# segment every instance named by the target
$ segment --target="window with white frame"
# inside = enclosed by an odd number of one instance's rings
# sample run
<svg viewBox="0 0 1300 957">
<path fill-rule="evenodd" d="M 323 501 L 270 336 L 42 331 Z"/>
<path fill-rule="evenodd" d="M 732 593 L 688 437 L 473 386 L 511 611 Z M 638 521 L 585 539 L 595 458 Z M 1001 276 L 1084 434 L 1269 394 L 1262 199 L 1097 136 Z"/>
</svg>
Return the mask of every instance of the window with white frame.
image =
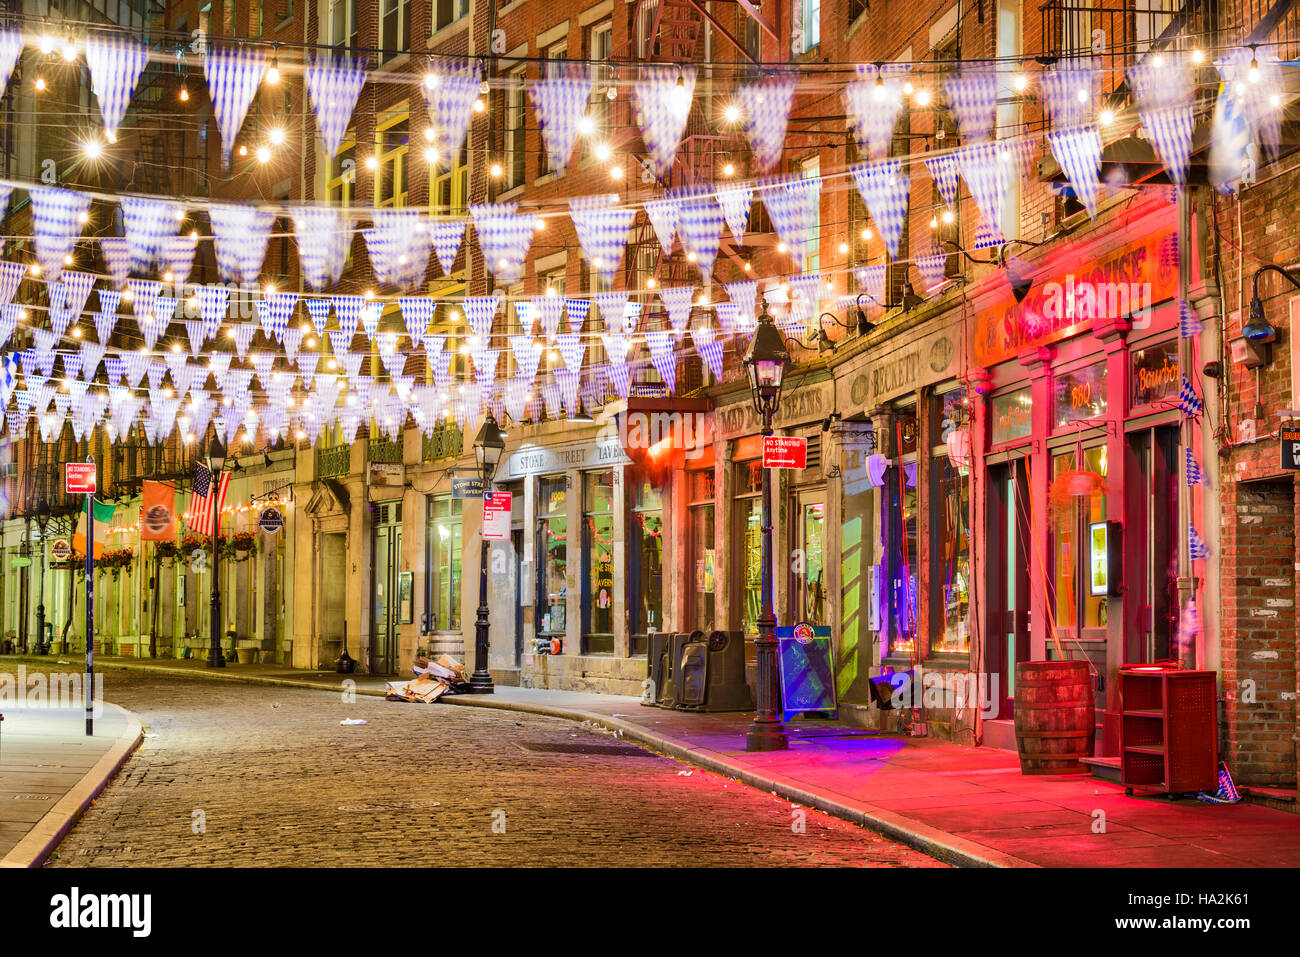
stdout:
<svg viewBox="0 0 1300 957">
<path fill-rule="evenodd" d="M 430 198 L 431 212 L 443 215 L 455 215 L 463 213 L 467 209 L 468 193 L 468 169 L 466 148 L 463 144 L 449 167 L 438 167 L 431 185 Z"/>
<path fill-rule="evenodd" d="M 351 204 L 355 193 L 356 173 L 356 144 L 354 131 L 349 129 L 337 155 L 330 160 L 327 184 L 327 196 L 331 205 L 347 206 Z"/>
<path fill-rule="evenodd" d="M 356 47 L 357 43 L 357 29 L 356 0 L 329 0 L 329 14 L 327 43 L 336 48 Z"/>
<path fill-rule="evenodd" d="M 796 0 L 794 8 L 794 21 L 792 33 L 792 49 L 795 54 L 805 54 L 820 45 L 820 24 L 821 0 Z"/>
<path fill-rule="evenodd" d="M 433 0 L 434 32 L 444 29 L 468 14 L 471 0 Z"/>
<path fill-rule="evenodd" d="M 808 230 L 804 258 L 804 273 L 816 273 L 820 267 L 820 189 L 811 192 L 808 219 Z M 801 162 L 801 174 L 804 179 L 815 180 L 820 179 L 820 158 L 812 157 Z"/>
<path fill-rule="evenodd" d="M 506 140 L 506 173 L 507 177 L 506 190 L 522 185 L 525 180 L 526 145 L 526 112 L 525 105 L 524 72 L 521 68 L 510 75 L 510 84 L 506 92 L 505 124 Z"/>
<path fill-rule="evenodd" d="M 612 20 L 606 19 L 590 26 L 587 37 L 587 59 L 593 63 L 593 90 L 588 116 L 592 122 L 592 134 L 588 137 L 584 150 L 586 156 L 592 155 L 596 144 L 603 142 L 608 133 L 610 114 L 610 103 L 607 92 L 613 77 L 608 62 L 612 54 Z"/>
</svg>

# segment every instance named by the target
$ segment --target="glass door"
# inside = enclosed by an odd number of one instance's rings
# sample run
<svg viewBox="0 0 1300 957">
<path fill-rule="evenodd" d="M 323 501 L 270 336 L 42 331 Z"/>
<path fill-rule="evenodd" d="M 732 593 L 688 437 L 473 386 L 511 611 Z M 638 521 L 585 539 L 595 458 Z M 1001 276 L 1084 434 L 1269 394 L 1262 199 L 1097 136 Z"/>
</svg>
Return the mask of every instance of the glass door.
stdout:
<svg viewBox="0 0 1300 957">
<path fill-rule="evenodd" d="M 988 535 L 989 624 L 987 652 L 990 672 L 998 681 L 997 696 L 1000 701 L 998 719 L 1010 719 L 1013 715 L 1015 663 L 1029 660 L 1029 572 L 1028 553 L 1030 538 L 1030 503 L 1024 459 L 1017 459 L 1002 465 L 994 466 L 989 470 Z"/>
<path fill-rule="evenodd" d="M 795 521 L 791 540 L 790 622 L 805 622 L 816 625 L 830 624 L 826 600 L 825 538 L 825 489 L 798 492 L 793 496 L 790 511 Z"/>
<path fill-rule="evenodd" d="M 1178 614 L 1177 586 L 1178 568 L 1177 543 L 1177 478 L 1178 430 L 1176 426 L 1166 425 L 1140 431 L 1129 435 L 1130 452 L 1137 466 L 1141 492 L 1128 498 L 1128 528 L 1136 530 L 1135 549 L 1129 549 L 1139 563 L 1135 578 L 1139 594 L 1135 596 L 1136 628 L 1131 630 L 1125 660 L 1134 663 L 1149 663 L 1178 656 L 1175 644 Z"/>
<path fill-rule="evenodd" d="M 1054 561 L 1054 611 L 1056 632 L 1067 658 L 1089 658 L 1097 675 L 1106 673 L 1106 645 L 1108 633 L 1109 598 L 1108 594 L 1094 594 L 1089 573 L 1089 525 L 1107 521 L 1107 497 L 1105 486 L 1107 471 L 1107 450 L 1103 444 L 1083 448 L 1080 461 L 1074 447 L 1052 457 L 1053 476 L 1049 494 L 1049 507 L 1052 518 Z M 1105 709 L 1103 690 L 1098 688 L 1097 707 Z M 1052 658 L 1056 653 L 1049 640 L 1048 655 Z"/>
<path fill-rule="evenodd" d="M 401 561 L 402 532 L 400 503 L 376 505 L 376 523 L 373 535 L 374 574 L 372 579 L 373 609 L 371 644 L 371 671 L 380 674 L 396 674 L 397 669 L 399 608 L 398 603 L 398 578 Z"/>
</svg>

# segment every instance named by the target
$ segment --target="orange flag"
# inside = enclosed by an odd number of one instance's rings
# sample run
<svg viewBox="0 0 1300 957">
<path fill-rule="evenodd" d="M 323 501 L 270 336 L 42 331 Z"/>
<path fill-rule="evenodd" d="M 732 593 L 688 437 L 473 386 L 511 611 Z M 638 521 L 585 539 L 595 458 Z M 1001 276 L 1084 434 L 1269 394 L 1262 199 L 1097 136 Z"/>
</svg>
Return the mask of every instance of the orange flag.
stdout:
<svg viewBox="0 0 1300 957">
<path fill-rule="evenodd" d="M 141 540 L 150 541 L 171 541 L 175 538 L 174 488 L 166 483 L 155 481 L 143 481 L 143 502 L 140 517 Z"/>
</svg>

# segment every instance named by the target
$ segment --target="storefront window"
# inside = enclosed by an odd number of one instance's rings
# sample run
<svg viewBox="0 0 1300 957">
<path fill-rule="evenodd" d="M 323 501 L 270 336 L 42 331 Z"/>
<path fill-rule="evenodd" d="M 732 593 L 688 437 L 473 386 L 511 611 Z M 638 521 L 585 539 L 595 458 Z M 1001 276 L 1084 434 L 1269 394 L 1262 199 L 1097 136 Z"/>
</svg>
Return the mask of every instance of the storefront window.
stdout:
<svg viewBox="0 0 1300 957">
<path fill-rule="evenodd" d="M 993 446 L 1030 437 L 1032 426 L 1032 408 L 1031 389 L 1024 388 L 993 397 L 991 404 L 991 430 L 990 441 Z"/>
<path fill-rule="evenodd" d="M 567 533 L 565 480 L 561 477 L 538 480 L 538 536 L 538 597 L 537 606 L 540 617 L 536 630 L 539 635 L 561 635 L 565 632 L 566 618 Z"/>
<path fill-rule="evenodd" d="M 448 496 L 436 496 L 429 499 L 427 518 L 428 578 L 426 594 L 429 619 L 427 626 L 429 631 L 459 631 L 461 626 L 462 534 L 462 501 Z"/>
<path fill-rule="evenodd" d="M 629 653 L 634 656 L 646 654 L 648 646 L 646 634 L 663 630 L 663 507 L 660 492 L 648 482 L 638 481 L 634 486 L 629 534 L 629 544 L 632 550 L 629 561 L 632 578 L 629 584 L 630 611 Z"/>
<path fill-rule="evenodd" d="M 583 653 L 588 654 L 614 654 L 613 626 L 614 563 L 613 550 L 613 509 L 615 473 L 612 468 L 583 474 L 583 547 L 584 585 L 582 600 L 583 628 Z"/>
<path fill-rule="evenodd" d="M 810 497 L 807 493 L 800 496 L 795 505 L 795 512 L 798 517 L 798 527 L 794 529 L 795 541 L 791 564 L 792 574 L 792 616 L 795 620 L 815 624 L 826 624 L 825 581 L 825 507 L 823 490 Z"/>
<path fill-rule="evenodd" d="M 1082 468 L 1077 467 L 1075 450 L 1053 457 L 1053 479 L 1049 497 L 1053 518 L 1055 565 L 1054 575 L 1056 628 L 1060 635 L 1078 640 L 1089 638 L 1088 629 L 1104 629 L 1107 624 L 1107 599 L 1105 595 L 1093 596 L 1088 585 L 1088 524 L 1106 521 L 1106 450 L 1104 446 L 1083 449 Z"/>
<path fill-rule="evenodd" d="M 895 412 L 892 438 L 900 464 L 886 468 L 882 493 L 882 541 L 884 548 L 882 579 L 885 584 L 885 606 L 888 641 L 888 657 L 911 659 L 917 652 L 917 490 L 915 453 L 918 433 L 915 406 Z"/>
<path fill-rule="evenodd" d="M 970 554 L 969 532 L 970 502 L 969 468 L 966 463 L 954 464 L 949 454 L 948 437 L 969 425 L 964 391 L 959 388 L 936 395 L 931 402 L 932 420 L 930 435 L 935 443 L 931 451 L 930 476 L 930 540 L 931 652 L 964 653 L 969 651 L 969 618 Z"/>
<path fill-rule="evenodd" d="M 710 469 L 688 473 L 692 574 L 691 627 L 705 632 L 714 628 L 715 616 L 715 549 L 714 472 Z"/>
<path fill-rule="evenodd" d="M 760 461 L 737 463 L 736 525 L 742 557 L 739 567 L 740 577 L 740 628 L 747 634 L 757 634 L 757 621 L 761 608 L 761 573 L 762 569 L 761 502 L 762 470 Z"/>
<path fill-rule="evenodd" d="M 1058 429 L 1080 421 L 1084 421 L 1104 415 L 1107 409 L 1106 372 L 1106 363 L 1102 361 L 1071 372 L 1058 375 L 1055 380 L 1054 428 Z"/>
</svg>

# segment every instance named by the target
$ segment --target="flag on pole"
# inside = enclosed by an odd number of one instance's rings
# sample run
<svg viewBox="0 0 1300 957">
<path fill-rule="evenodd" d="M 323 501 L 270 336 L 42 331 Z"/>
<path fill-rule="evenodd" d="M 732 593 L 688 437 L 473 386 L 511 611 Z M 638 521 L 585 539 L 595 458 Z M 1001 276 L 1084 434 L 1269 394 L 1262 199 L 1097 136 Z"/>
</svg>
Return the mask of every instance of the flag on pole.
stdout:
<svg viewBox="0 0 1300 957">
<path fill-rule="evenodd" d="M 214 490 L 212 473 L 205 463 L 196 464 L 196 470 L 189 511 L 188 524 L 191 530 L 200 535 L 212 535 L 214 530 L 214 516 L 219 516 L 223 505 L 231 473 L 227 471 L 222 472 Z"/>
<path fill-rule="evenodd" d="M 115 505 L 93 500 L 92 514 L 94 527 L 92 549 L 93 557 L 97 559 L 101 557 L 106 545 L 115 511 Z M 86 539 L 84 526 L 79 526 L 78 531 L 74 534 L 72 542 L 74 550 L 84 555 L 86 548 Z"/>
</svg>

